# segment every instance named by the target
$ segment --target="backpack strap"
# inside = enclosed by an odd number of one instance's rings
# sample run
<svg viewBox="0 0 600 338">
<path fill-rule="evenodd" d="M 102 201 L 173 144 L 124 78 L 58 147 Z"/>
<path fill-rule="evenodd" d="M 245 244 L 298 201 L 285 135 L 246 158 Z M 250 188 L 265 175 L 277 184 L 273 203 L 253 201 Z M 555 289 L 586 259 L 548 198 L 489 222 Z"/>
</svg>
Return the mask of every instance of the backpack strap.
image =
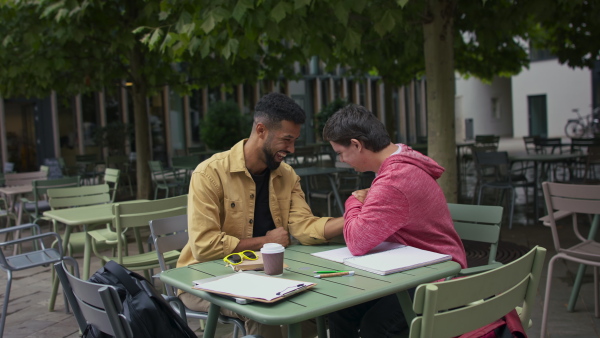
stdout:
<svg viewBox="0 0 600 338">
<path fill-rule="evenodd" d="M 104 267 L 105 269 L 114 275 L 131 295 L 135 295 L 141 291 L 140 287 L 135 283 L 133 279 L 125 268 L 116 262 L 111 260 L 106 263 Z"/>
</svg>

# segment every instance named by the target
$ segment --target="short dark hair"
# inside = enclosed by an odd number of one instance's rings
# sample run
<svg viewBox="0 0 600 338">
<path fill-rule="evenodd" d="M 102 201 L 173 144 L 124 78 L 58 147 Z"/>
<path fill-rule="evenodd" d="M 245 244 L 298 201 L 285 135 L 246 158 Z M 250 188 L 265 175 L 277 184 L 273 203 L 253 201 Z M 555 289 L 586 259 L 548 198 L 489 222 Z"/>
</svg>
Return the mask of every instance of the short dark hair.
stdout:
<svg viewBox="0 0 600 338">
<path fill-rule="evenodd" d="M 351 139 L 361 140 L 366 148 L 374 152 L 379 152 L 391 143 L 389 135 L 382 122 L 378 120 L 374 114 L 361 105 L 351 104 L 344 107 L 339 110 L 329 118 L 323 130 L 323 139 L 326 141 L 332 141 L 346 147 L 351 144 Z"/>
<path fill-rule="evenodd" d="M 304 110 L 293 100 L 284 94 L 273 92 L 262 97 L 255 106 L 254 119 L 254 123 L 257 123 L 259 119 L 268 129 L 278 128 L 283 120 L 292 122 L 296 124 L 304 124 L 306 117 Z"/>
</svg>

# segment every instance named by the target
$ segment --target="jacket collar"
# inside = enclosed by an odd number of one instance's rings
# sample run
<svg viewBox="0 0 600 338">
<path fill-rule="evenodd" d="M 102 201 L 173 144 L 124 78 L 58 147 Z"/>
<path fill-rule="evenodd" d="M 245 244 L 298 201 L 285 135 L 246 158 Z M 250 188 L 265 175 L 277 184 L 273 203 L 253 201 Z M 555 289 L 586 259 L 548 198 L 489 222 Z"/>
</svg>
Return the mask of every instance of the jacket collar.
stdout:
<svg viewBox="0 0 600 338">
<path fill-rule="evenodd" d="M 249 172 L 245 165 L 244 149 L 244 145 L 248 139 L 246 138 L 234 145 L 231 149 L 229 155 L 230 160 L 231 172 Z M 275 176 L 282 176 L 281 170 L 281 166 L 285 165 L 283 162 L 280 167 L 275 170 L 271 171 L 271 174 L 275 174 Z"/>
</svg>

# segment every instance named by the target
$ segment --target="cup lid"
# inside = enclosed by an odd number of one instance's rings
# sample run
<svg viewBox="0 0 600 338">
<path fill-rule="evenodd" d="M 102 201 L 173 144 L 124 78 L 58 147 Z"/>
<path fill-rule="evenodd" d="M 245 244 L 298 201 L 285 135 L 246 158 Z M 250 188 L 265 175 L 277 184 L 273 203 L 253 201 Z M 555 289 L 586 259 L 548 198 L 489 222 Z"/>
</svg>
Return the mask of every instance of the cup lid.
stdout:
<svg viewBox="0 0 600 338">
<path fill-rule="evenodd" d="M 260 253 L 277 253 L 284 252 L 285 248 L 281 245 L 277 243 L 268 243 L 264 244 L 260 251 L 262 252 Z"/>
</svg>

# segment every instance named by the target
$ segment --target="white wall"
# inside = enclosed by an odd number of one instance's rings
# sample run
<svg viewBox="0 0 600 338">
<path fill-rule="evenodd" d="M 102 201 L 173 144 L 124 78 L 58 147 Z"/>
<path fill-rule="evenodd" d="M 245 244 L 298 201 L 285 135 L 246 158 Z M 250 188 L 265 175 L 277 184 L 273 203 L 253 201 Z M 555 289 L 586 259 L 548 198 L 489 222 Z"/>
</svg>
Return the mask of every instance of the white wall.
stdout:
<svg viewBox="0 0 600 338">
<path fill-rule="evenodd" d="M 564 126 L 567 120 L 577 116 L 571 110 L 577 107 L 583 116 L 591 113 L 592 97 L 592 75 L 590 70 L 572 69 L 565 65 L 560 65 L 557 60 L 531 62 L 529 69 L 524 69 L 519 75 L 512 77 L 513 117 L 513 127 L 514 137 L 528 136 L 529 132 L 528 111 L 528 104 L 527 97 L 531 95 L 546 95 L 547 102 L 548 137 L 564 137 Z"/>
<path fill-rule="evenodd" d="M 475 78 L 463 79 L 465 78 L 457 78 L 456 83 L 456 119 L 457 141 L 462 141 L 465 137 L 465 119 L 469 118 L 473 118 L 473 129 L 474 135 L 480 135 L 491 134 L 503 136 L 512 136 L 513 121 L 511 80 L 507 78 L 495 78 L 491 84 L 486 84 Z M 492 110 L 492 99 L 497 98 L 499 105 L 499 115 L 495 116 Z"/>
</svg>

